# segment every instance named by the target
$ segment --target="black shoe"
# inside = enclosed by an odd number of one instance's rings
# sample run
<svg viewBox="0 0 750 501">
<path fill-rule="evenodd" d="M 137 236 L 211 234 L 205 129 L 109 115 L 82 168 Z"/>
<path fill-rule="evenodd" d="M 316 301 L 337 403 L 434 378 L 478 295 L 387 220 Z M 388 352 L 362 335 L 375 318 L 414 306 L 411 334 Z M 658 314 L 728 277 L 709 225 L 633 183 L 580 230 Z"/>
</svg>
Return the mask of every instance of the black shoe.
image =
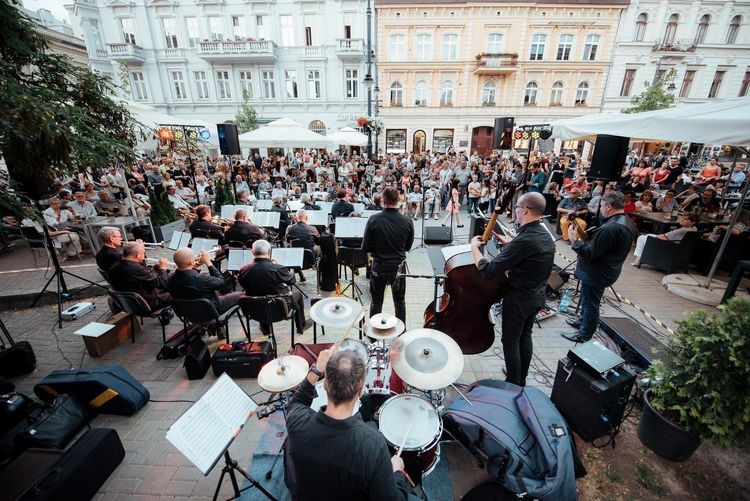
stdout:
<svg viewBox="0 0 750 501">
<path fill-rule="evenodd" d="M 303 274 L 302 276 L 300 276 L 299 282 L 301 283 L 305 283 L 306 281 L 306 279 Z"/>
<path fill-rule="evenodd" d="M 576 343 L 584 343 L 589 341 L 593 338 L 591 337 L 586 337 L 576 332 L 574 333 L 563 333 L 559 334 L 564 338 L 567 339 Z"/>
<path fill-rule="evenodd" d="M 580 329 L 581 323 L 579 319 L 570 318 L 566 318 L 566 323 L 570 326 L 576 329 Z"/>
</svg>

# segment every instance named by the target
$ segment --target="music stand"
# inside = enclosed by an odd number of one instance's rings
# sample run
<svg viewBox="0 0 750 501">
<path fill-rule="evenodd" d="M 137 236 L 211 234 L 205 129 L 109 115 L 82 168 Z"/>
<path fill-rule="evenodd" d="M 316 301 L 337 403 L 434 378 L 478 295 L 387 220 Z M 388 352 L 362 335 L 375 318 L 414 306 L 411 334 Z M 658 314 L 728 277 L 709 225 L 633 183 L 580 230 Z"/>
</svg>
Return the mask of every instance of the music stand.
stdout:
<svg viewBox="0 0 750 501">
<path fill-rule="evenodd" d="M 340 217 L 336 219 L 335 237 L 338 239 L 352 240 L 353 239 L 363 239 L 365 228 L 368 221 L 368 218 L 352 217 Z"/>
</svg>

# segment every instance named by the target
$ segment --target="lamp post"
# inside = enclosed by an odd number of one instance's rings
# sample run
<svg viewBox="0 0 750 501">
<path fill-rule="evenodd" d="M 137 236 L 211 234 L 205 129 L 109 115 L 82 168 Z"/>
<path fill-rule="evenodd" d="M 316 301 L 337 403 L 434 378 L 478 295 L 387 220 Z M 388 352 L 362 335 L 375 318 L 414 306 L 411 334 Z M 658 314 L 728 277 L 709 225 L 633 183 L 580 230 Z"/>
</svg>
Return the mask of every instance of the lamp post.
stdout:
<svg viewBox="0 0 750 501">
<path fill-rule="evenodd" d="M 380 89 L 377 83 L 377 75 L 376 75 L 374 91 L 374 116 L 377 117 L 379 116 L 379 99 Z M 379 149 L 379 132 L 377 132 L 375 138 L 374 146 L 375 154 L 378 155 Z"/>
<path fill-rule="evenodd" d="M 371 30 L 372 20 L 372 13 L 371 0 L 368 0 L 366 12 L 367 30 L 366 64 L 367 68 L 363 83 L 367 90 L 367 115 L 369 118 L 372 114 L 372 87 L 374 81 L 372 77 L 372 34 Z M 368 126 L 368 139 L 367 148 L 368 162 L 372 155 L 372 135 L 371 128 Z"/>
</svg>

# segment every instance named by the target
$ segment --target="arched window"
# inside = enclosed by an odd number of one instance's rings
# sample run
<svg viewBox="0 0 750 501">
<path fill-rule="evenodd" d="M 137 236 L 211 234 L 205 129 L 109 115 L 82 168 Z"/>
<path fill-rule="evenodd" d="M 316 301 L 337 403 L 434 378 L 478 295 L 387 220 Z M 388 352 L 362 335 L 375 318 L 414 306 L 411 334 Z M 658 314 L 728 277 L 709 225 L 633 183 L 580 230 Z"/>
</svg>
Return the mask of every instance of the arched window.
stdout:
<svg viewBox="0 0 750 501">
<path fill-rule="evenodd" d="M 589 89 L 589 84 L 586 82 L 581 82 L 577 87 L 575 103 L 576 106 L 587 106 L 587 100 Z"/>
<path fill-rule="evenodd" d="M 532 42 L 530 52 L 530 60 L 542 60 L 543 58 L 546 45 L 546 35 L 541 34 L 537 34 L 532 36 Z"/>
<path fill-rule="evenodd" d="M 428 87 L 425 81 L 420 81 L 416 83 L 415 92 L 415 105 L 419 107 L 426 107 L 428 104 Z"/>
<path fill-rule="evenodd" d="M 406 36 L 398 34 L 390 35 L 389 44 L 389 56 L 392 61 L 402 61 L 406 60 Z"/>
<path fill-rule="evenodd" d="M 551 106 L 561 106 L 563 101 L 564 85 L 562 81 L 558 81 L 553 83 L 551 92 L 550 103 Z"/>
<path fill-rule="evenodd" d="M 532 81 L 527 84 L 525 90 L 524 101 L 524 105 L 536 105 L 537 101 L 538 85 L 536 82 Z"/>
<path fill-rule="evenodd" d="M 592 61 L 596 60 L 596 55 L 598 50 L 598 46 L 600 42 L 600 35 L 588 35 L 585 40 L 585 44 L 584 48 L 583 59 L 585 61 Z"/>
<path fill-rule="evenodd" d="M 314 120 L 309 123 L 308 128 L 310 130 L 325 136 L 326 134 L 326 127 L 324 123 L 322 121 L 318 120 Z"/>
<path fill-rule="evenodd" d="M 727 32 L 726 43 L 729 44 L 735 44 L 740 26 L 742 21 L 742 17 L 738 15 L 733 17 L 731 21 Z"/>
<path fill-rule="evenodd" d="M 673 44 L 675 39 L 677 29 L 679 21 L 679 16 L 676 14 L 672 14 L 669 18 L 666 26 L 663 43 L 667 45 Z"/>
<path fill-rule="evenodd" d="M 700 18 L 697 29 L 694 42 L 698 44 L 704 43 L 710 21 L 710 15 L 706 14 Z"/>
<path fill-rule="evenodd" d="M 403 89 L 402 85 L 398 82 L 394 82 L 390 88 L 390 98 L 391 106 L 398 107 L 403 106 Z"/>
<path fill-rule="evenodd" d="M 556 59 L 566 61 L 570 59 L 570 55 L 572 50 L 574 38 L 572 34 L 564 34 L 560 36 L 557 50 L 557 54 Z"/>
<path fill-rule="evenodd" d="M 492 33 L 488 35 L 487 52 L 490 53 L 501 53 L 503 49 L 503 35 L 498 33 Z"/>
<path fill-rule="evenodd" d="M 643 41 L 645 35 L 648 19 L 647 14 L 641 13 L 636 20 L 636 24 L 634 36 L 634 41 L 638 42 Z"/>
<path fill-rule="evenodd" d="M 494 106 L 496 102 L 496 84 L 491 81 L 484 83 L 482 94 L 482 106 Z"/>
<path fill-rule="evenodd" d="M 453 82 L 449 81 L 444 81 L 441 86 L 441 91 L 440 106 L 453 106 L 453 99 L 454 87 Z"/>
</svg>

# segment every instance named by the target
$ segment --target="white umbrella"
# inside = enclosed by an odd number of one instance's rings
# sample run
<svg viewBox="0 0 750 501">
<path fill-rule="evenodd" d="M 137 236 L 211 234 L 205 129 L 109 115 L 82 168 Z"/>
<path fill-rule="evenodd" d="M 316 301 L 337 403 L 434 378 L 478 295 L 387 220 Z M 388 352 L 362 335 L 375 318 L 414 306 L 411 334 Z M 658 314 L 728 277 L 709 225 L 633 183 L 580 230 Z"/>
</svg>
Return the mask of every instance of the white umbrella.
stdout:
<svg viewBox="0 0 750 501">
<path fill-rule="evenodd" d="M 281 118 L 255 130 L 243 134 L 239 136 L 240 145 L 244 147 L 257 148 L 261 147 L 272 148 L 326 148 L 330 146 L 329 141 L 325 137 L 302 126 L 295 121 L 287 118 Z"/>
<path fill-rule="evenodd" d="M 325 137 L 329 142 L 336 147 L 339 145 L 354 146 L 363 146 L 367 144 L 368 140 L 368 136 L 350 127 L 345 127 Z"/>
</svg>

